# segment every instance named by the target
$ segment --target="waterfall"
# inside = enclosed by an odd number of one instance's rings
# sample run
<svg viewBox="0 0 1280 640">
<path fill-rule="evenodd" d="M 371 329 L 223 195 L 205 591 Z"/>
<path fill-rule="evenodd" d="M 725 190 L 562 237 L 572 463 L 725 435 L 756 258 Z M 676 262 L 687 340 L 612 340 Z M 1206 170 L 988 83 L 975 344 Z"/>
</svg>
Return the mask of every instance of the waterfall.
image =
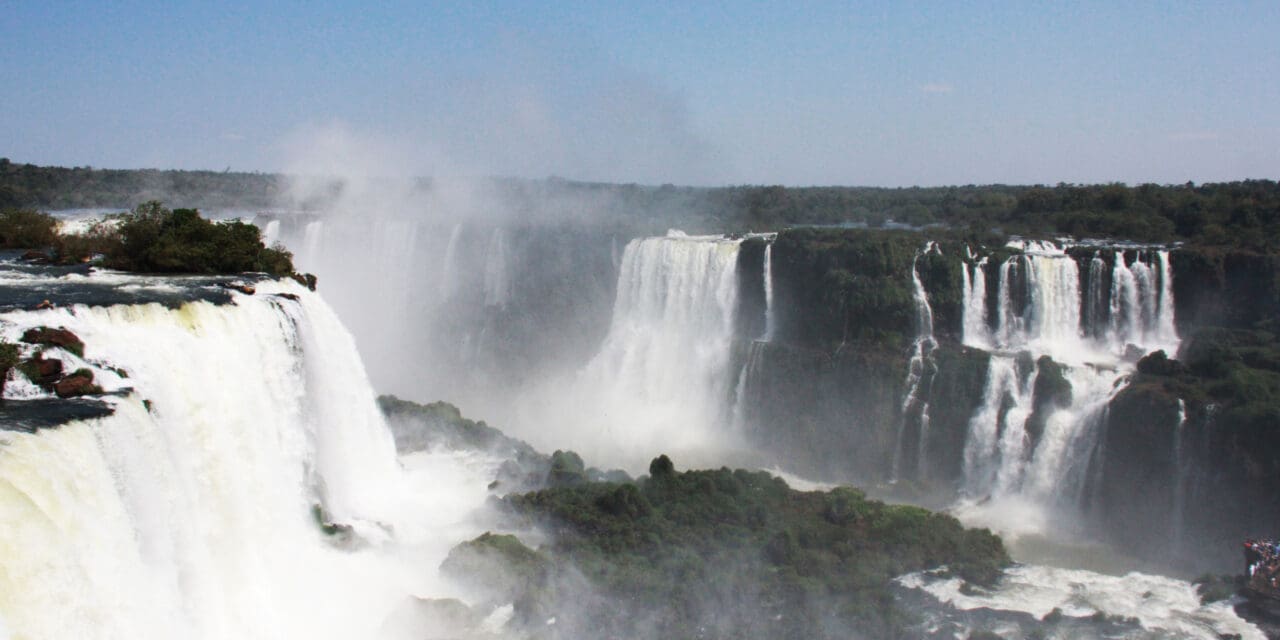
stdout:
<svg viewBox="0 0 1280 640">
<path fill-rule="evenodd" d="M 734 432 L 740 434 L 746 429 L 747 421 L 747 404 L 752 395 L 754 388 L 752 382 L 759 373 L 766 343 L 757 339 L 749 344 L 746 360 L 740 371 L 735 388 L 732 415 L 732 424 Z"/>
<path fill-rule="evenodd" d="M 772 241 L 765 245 L 763 260 L 763 278 L 766 308 L 765 317 L 765 331 L 761 339 L 766 342 L 772 341 L 775 328 L 774 305 L 774 293 L 772 269 Z"/>
<path fill-rule="evenodd" d="M 1021 479 L 1027 441 L 1025 423 L 1031 412 L 1032 396 L 1037 371 L 1020 372 L 1015 358 L 1004 356 L 992 356 L 988 369 L 982 403 L 970 420 L 964 451 L 964 485 L 966 493 L 975 497 L 986 497 L 997 489 L 1009 489 Z"/>
<path fill-rule="evenodd" d="M 442 300 L 446 300 L 459 289 L 457 279 L 459 269 L 457 264 L 458 258 L 457 253 L 459 240 L 462 233 L 462 222 L 454 224 L 450 233 L 440 269 L 440 283 L 439 287 Z"/>
<path fill-rule="evenodd" d="M 962 265 L 964 292 L 964 344 L 992 350 L 982 400 L 969 422 L 963 455 L 964 495 L 960 511 L 983 523 L 1015 531 L 1043 531 L 1056 512 L 1074 513 L 1085 499 L 1083 493 L 1108 403 L 1123 387 L 1133 367 L 1133 348 L 1143 353 L 1162 348 L 1176 354 L 1178 339 L 1173 327 L 1173 297 L 1167 251 L 1135 251 L 1127 262 L 1124 251 L 1114 251 L 1110 263 L 1096 252 L 1088 262 L 1086 286 L 1082 289 L 1081 268 L 1062 246 L 1046 242 L 1026 242 L 1013 247 L 1023 251 L 1000 263 L 992 346 L 984 345 L 985 290 L 978 290 L 983 279 L 982 261 Z M 1038 364 L 1045 355 L 1054 361 L 1053 375 L 1062 375 L 1070 389 L 1070 400 L 1036 398 L 1039 376 L 1048 375 Z M 1029 431 L 1031 417 L 1039 410 L 1035 432 Z M 1047 389 L 1061 385 L 1050 381 Z"/>
<path fill-rule="evenodd" d="M 1178 419 L 1174 430 L 1171 485 L 1173 489 L 1173 494 L 1171 520 L 1174 546 L 1175 550 L 1180 551 L 1185 535 L 1185 526 L 1184 517 L 1188 479 L 1189 475 L 1184 457 L 1184 431 L 1187 421 L 1185 400 L 1178 398 Z"/>
<path fill-rule="evenodd" d="M 299 266 L 314 270 L 321 259 L 322 254 L 324 226 L 323 221 L 316 220 L 305 224 L 301 255 L 299 255 Z"/>
<path fill-rule="evenodd" d="M 623 251 L 612 322 L 602 346 L 575 382 L 578 405 L 565 411 L 601 430 L 596 452 L 609 462 L 634 463 L 655 453 L 650 447 L 695 448 L 712 445 L 731 419 L 727 412 L 733 376 L 729 373 L 737 292 L 736 266 L 740 241 L 714 236 L 692 237 L 673 231 L 666 236 L 632 240 Z"/>
<path fill-rule="evenodd" d="M 890 481 L 895 483 L 899 479 L 904 445 L 904 437 L 909 422 L 914 418 L 918 425 L 917 477 L 923 471 L 926 448 L 928 419 L 928 397 L 922 398 L 921 387 L 927 378 L 931 381 L 935 368 L 930 357 L 937 344 L 933 334 L 933 316 L 926 291 L 919 275 L 918 262 L 920 256 L 939 251 L 936 243 L 930 242 L 913 260 L 911 269 L 914 302 L 916 307 L 916 337 L 914 341 L 905 384 L 907 391 L 899 408 L 903 416 L 898 428 L 891 470 Z"/>
<path fill-rule="evenodd" d="M 963 313 L 962 320 L 962 341 L 964 345 L 981 348 L 990 348 L 991 338 L 988 323 L 986 275 L 985 269 L 989 259 L 984 256 L 971 265 L 962 264 L 961 272 L 962 276 Z"/>
<path fill-rule="evenodd" d="M 1096 340 L 1105 337 L 1105 328 L 1109 319 L 1109 296 L 1105 279 L 1109 276 L 1109 266 L 1101 256 L 1099 252 L 1095 252 L 1090 261 L 1087 294 L 1085 302 L 1085 329 L 1089 338 Z"/>
<path fill-rule="evenodd" d="M 276 219 L 268 221 L 262 232 L 262 241 L 265 246 L 271 247 L 278 242 L 280 235 L 280 221 Z"/>
<path fill-rule="evenodd" d="M 510 275 L 508 269 L 507 251 L 502 228 L 496 228 L 492 233 L 486 254 L 484 270 L 484 302 L 486 306 L 505 308 L 509 300 L 510 294 Z"/>
<path fill-rule="evenodd" d="M 386 615 L 414 592 L 430 592 L 435 568 L 450 544 L 425 554 L 421 539 L 408 555 L 398 555 L 396 542 L 437 534 L 454 511 L 410 488 L 350 335 L 319 296 L 289 282 L 263 282 L 254 296 L 237 296 L 234 304 L 189 303 L 174 310 L 155 304 L 5 313 L 4 332 L 10 340 L 28 326 L 66 326 L 85 342 L 85 361 L 64 353 L 58 355 L 94 369 L 97 382 L 121 395 L 104 397 L 116 408 L 112 415 L 30 433 L 0 431 L 0 616 L 15 638 L 333 638 L 376 637 Z M 331 521 L 353 525 L 368 548 L 339 550 L 327 543 L 311 513 L 317 503 Z M 127 370 L 127 379 L 106 366 Z"/>
<path fill-rule="evenodd" d="M 1159 265 L 1159 279 L 1160 287 L 1158 307 L 1158 315 L 1156 323 L 1157 340 L 1164 345 L 1172 345 L 1172 352 L 1167 355 L 1172 357 L 1176 355 L 1179 339 L 1176 329 L 1174 305 L 1174 296 L 1172 286 L 1172 268 L 1167 250 L 1158 250 L 1156 254 Z"/>
</svg>

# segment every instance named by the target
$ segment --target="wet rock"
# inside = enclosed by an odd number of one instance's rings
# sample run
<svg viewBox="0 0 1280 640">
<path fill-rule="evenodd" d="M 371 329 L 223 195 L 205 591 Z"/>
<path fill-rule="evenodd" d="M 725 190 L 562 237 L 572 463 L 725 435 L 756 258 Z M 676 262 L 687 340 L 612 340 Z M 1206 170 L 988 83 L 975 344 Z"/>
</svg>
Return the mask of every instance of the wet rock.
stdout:
<svg viewBox="0 0 1280 640">
<path fill-rule="evenodd" d="M 63 374 L 63 363 L 61 359 L 51 358 L 46 359 L 41 352 L 32 357 L 20 364 L 18 368 L 25 375 L 35 384 L 47 390 L 52 390 L 53 386 Z"/>
<path fill-rule="evenodd" d="M 312 291 L 316 291 L 317 282 L 317 278 L 315 275 L 308 273 L 305 274 L 297 273 L 290 275 L 295 281 Z"/>
<path fill-rule="evenodd" d="M 51 262 L 51 257 L 47 254 L 41 251 L 32 249 L 34 250 L 29 250 L 22 254 L 21 259 L 25 261 L 31 261 L 39 263 L 47 263 Z"/>
<path fill-rule="evenodd" d="M 1164 350 L 1158 350 L 1141 358 L 1137 364 L 1137 370 L 1143 374 L 1165 376 L 1177 376 L 1188 372 L 1187 367 L 1180 362 L 1169 358 Z"/>
<path fill-rule="evenodd" d="M 21 337 L 21 341 L 26 343 L 60 347 L 80 357 L 84 356 L 84 343 L 72 332 L 64 328 L 39 327 L 26 330 Z"/>
<path fill-rule="evenodd" d="M 57 306 L 48 299 L 44 299 L 39 303 L 35 306 L 35 310 L 40 310 L 51 309 Z"/>
<path fill-rule="evenodd" d="M 82 369 L 54 383 L 54 393 L 61 398 L 68 398 L 102 393 L 102 389 L 93 383 L 93 376 L 91 372 Z"/>
<path fill-rule="evenodd" d="M 256 288 L 250 284 L 239 282 L 234 282 L 230 283 L 224 283 L 222 287 L 229 289 L 248 295 L 254 295 L 256 292 Z"/>
</svg>

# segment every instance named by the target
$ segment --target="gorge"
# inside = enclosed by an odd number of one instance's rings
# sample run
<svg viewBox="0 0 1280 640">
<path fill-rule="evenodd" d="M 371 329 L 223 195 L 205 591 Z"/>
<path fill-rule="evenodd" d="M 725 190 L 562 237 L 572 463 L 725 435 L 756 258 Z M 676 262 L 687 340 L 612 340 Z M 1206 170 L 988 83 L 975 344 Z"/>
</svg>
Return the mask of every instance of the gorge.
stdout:
<svg viewBox="0 0 1280 640">
<path fill-rule="evenodd" d="M 923 505 L 1001 534 L 1018 564 L 990 589 L 913 566 L 895 582 L 894 601 L 922 616 L 936 633 L 1015 628 L 1021 633 L 1172 634 L 1179 637 L 1262 636 L 1222 602 L 1202 604 L 1186 577 L 1235 571 L 1238 539 L 1267 533 L 1277 513 L 1269 396 L 1274 362 L 1269 320 L 1279 307 L 1275 259 L 1256 250 L 964 233 L 942 228 L 791 226 L 767 233 L 698 234 L 653 228 L 656 223 L 582 214 L 528 220 L 501 210 L 478 216 L 429 202 L 422 208 L 263 213 L 254 222 L 320 278 L 319 292 L 263 277 L 246 293 L 212 277 L 133 275 L 71 267 L 38 267 L 4 256 L 1 328 L 10 343 L 35 327 L 64 327 L 84 340 L 84 356 L 47 350 L 102 385 L 107 415 L 59 417 L 23 427 L 21 407 L 44 413 L 51 398 L 15 370 L 6 389 L 0 517 L 13 532 L 0 586 L 0 629 L 21 638 L 91 633 L 100 637 L 418 637 L 460 598 L 476 607 L 465 615 L 469 637 L 491 637 L 528 616 L 523 604 L 481 601 L 437 571 L 455 545 L 500 527 L 483 503 L 519 487 L 530 450 L 550 451 L 550 476 L 573 458 L 586 479 L 629 483 L 667 453 L 683 467 L 764 469 L 805 490 L 854 483 L 876 499 Z M 409 440 L 379 392 L 425 404 L 447 400 L 530 445 L 396 447 Z M 103 586 L 123 581 L 168 612 L 163 617 Z M 87 593 L 68 616 L 51 616 L 49 595 Z M 1159 594 L 1121 605 L 1125 592 Z M 1074 591 L 1054 590 L 1063 579 L 1081 585 Z M 521 534 L 534 546 L 546 531 Z"/>
</svg>

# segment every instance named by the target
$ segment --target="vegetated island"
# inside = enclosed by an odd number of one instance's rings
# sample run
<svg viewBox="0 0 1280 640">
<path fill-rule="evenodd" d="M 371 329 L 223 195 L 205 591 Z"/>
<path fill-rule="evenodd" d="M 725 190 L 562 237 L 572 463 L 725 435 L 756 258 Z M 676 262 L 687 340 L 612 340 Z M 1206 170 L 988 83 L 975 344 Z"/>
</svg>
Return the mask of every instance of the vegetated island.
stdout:
<svg viewBox="0 0 1280 640">
<path fill-rule="evenodd" d="M 999 537 L 985 529 L 965 529 L 955 518 L 912 506 L 884 504 L 849 486 L 826 491 L 797 491 L 767 472 L 727 469 L 678 472 L 665 454 L 651 461 L 648 476 L 633 480 L 587 468 L 575 453 L 558 451 L 536 462 L 527 446 L 485 425 L 467 420 L 445 402 L 424 406 L 384 396 L 380 400 L 401 445 L 481 446 L 516 453 L 523 471 L 505 468 L 495 488 L 537 472 L 544 488 L 495 499 L 511 530 L 544 532 L 549 538 L 535 550 L 510 534 L 488 533 L 455 547 L 441 568 L 486 595 L 490 608 L 514 602 L 511 627 L 532 637 L 806 638 L 897 637 L 919 621 L 895 602 L 892 581 L 902 574 L 941 567 L 977 587 L 992 585 L 1011 561 Z M 404 424 L 417 422 L 416 433 L 408 436 Z"/>
<path fill-rule="evenodd" d="M 159 201 L 149 201 L 126 213 L 109 216 L 82 233 L 60 233 L 58 220 L 48 214 L 31 209 L 6 209 L 0 212 L 0 248 L 29 250 L 29 258 L 64 264 L 87 262 L 100 255 L 100 266 L 124 271 L 148 273 L 227 274 L 259 272 L 278 277 L 294 275 L 291 253 L 280 246 L 266 247 L 257 226 L 238 220 L 215 222 L 203 217 L 194 209 L 167 209 Z"/>
</svg>

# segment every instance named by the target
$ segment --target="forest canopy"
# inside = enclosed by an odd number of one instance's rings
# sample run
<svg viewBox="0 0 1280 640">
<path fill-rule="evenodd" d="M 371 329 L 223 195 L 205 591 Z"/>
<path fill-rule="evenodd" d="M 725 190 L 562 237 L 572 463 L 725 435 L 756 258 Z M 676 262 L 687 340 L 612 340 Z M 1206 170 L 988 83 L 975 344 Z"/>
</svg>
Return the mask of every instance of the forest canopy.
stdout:
<svg viewBox="0 0 1280 640">
<path fill-rule="evenodd" d="M 1280 184 L 1273 180 L 1254 180 L 1196 185 L 1059 184 L 1051 186 L 975 185 L 913 188 L 740 186 L 710 188 L 587 183 L 553 179 L 544 181 L 494 178 L 492 187 L 515 203 L 525 203 L 551 190 L 584 197 L 621 222 L 646 222 L 649 226 L 676 225 L 687 230 L 713 232 L 772 231 L 794 226 L 940 226 L 963 232 L 1033 235 L 1069 235 L 1079 238 L 1113 238 L 1152 242 L 1189 242 L 1208 245 L 1231 245 L 1259 251 L 1280 251 Z M 130 207 L 149 200 L 162 199 L 185 207 L 261 209 L 277 205 L 288 175 L 199 171 L 126 170 L 52 167 L 13 163 L 0 157 L 0 207 L 51 209 L 86 207 Z M 430 190 L 431 180 L 419 180 L 417 187 Z"/>
</svg>

